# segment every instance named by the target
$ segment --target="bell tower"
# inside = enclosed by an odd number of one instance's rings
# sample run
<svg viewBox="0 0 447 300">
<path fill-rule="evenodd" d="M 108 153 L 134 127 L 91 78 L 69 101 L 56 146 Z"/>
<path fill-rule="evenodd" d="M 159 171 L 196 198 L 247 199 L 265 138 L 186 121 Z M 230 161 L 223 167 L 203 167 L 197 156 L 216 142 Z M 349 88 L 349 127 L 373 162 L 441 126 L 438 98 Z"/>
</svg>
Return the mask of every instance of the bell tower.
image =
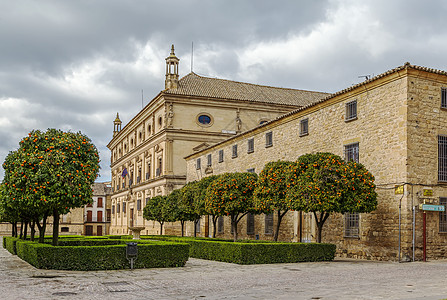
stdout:
<svg viewBox="0 0 447 300">
<path fill-rule="evenodd" d="M 119 115 L 117 112 L 116 119 L 114 121 L 114 127 L 113 136 L 114 136 L 119 132 L 121 131 L 121 125 L 122 123 L 119 117 Z"/>
<path fill-rule="evenodd" d="M 165 85 L 165 89 L 177 88 L 178 86 L 179 77 L 178 72 L 179 59 L 175 56 L 174 49 L 174 45 L 172 45 L 170 54 L 166 59 L 166 74 Z"/>
</svg>

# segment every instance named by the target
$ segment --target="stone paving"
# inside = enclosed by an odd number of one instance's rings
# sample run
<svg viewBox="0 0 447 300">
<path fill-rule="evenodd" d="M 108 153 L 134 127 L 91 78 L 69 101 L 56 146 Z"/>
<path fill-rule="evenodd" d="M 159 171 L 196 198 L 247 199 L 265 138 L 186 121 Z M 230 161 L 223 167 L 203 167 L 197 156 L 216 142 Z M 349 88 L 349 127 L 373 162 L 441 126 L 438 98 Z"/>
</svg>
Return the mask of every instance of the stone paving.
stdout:
<svg viewBox="0 0 447 300">
<path fill-rule="evenodd" d="M 338 259 L 333 262 L 260 265 L 240 265 L 195 259 L 190 258 L 185 267 L 179 268 L 82 272 L 80 271 L 61 271 L 36 269 L 0 247 L 0 299 L 158 299 L 418 299 L 437 300 L 447 298 L 447 261 L 403 263 Z"/>
</svg>

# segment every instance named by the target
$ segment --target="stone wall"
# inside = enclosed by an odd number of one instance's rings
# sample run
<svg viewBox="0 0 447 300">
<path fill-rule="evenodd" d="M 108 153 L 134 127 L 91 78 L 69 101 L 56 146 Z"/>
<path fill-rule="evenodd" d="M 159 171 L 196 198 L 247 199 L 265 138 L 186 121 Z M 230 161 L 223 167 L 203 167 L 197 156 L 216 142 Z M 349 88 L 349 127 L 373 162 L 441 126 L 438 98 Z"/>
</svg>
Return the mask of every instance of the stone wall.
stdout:
<svg viewBox="0 0 447 300">
<path fill-rule="evenodd" d="M 313 152 L 331 152 L 344 157 L 344 145 L 359 142 L 359 161 L 369 169 L 376 178 L 379 206 L 373 213 L 360 215 L 360 234 L 358 238 L 344 238 L 343 233 L 343 215 L 337 214 L 330 216 L 323 230 L 323 241 L 337 243 L 338 255 L 349 257 L 383 259 L 396 259 L 398 255 L 398 232 L 399 200 L 402 196 L 394 194 L 394 185 L 407 182 L 407 92 L 407 74 L 397 72 L 340 93 L 321 103 L 285 116 L 276 121 L 247 132 L 187 158 L 187 181 L 201 179 L 196 175 L 205 173 L 196 171 L 196 162 L 199 157 L 204 163 L 208 154 L 212 154 L 212 175 L 227 172 L 246 171 L 254 168 L 258 174 L 268 161 L 283 160 L 295 160 L 301 155 Z M 298 230 L 293 224 L 302 224 L 302 231 L 309 231 L 304 222 L 296 219 L 293 213 L 289 213 L 282 227 L 281 240 L 296 240 Z M 357 119 L 345 122 L 346 103 L 357 99 Z M 307 135 L 300 136 L 300 121 L 304 119 L 308 119 L 309 131 Z M 269 131 L 273 134 L 273 145 L 266 148 L 266 135 Z M 254 153 L 247 153 L 247 143 L 250 138 L 254 139 Z M 408 216 L 412 211 L 404 210 L 402 216 L 408 229 Z M 232 158 L 232 146 L 237 144 L 238 150 L 237 157 Z M 218 152 L 224 150 L 224 162 L 218 162 Z M 406 204 L 408 196 L 404 194 L 403 200 Z M 315 237 L 314 225 L 310 234 Z"/>
</svg>

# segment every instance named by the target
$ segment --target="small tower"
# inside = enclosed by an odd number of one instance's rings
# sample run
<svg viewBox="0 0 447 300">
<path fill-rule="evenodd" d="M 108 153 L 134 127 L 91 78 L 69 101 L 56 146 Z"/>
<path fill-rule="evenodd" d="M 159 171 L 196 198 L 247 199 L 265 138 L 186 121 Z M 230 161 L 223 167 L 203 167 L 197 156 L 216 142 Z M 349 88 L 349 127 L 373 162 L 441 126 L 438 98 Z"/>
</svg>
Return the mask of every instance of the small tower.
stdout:
<svg viewBox="0 0 447 300">
<path fill-rule="evenodd" d="M 115 136 L 119 131 L 120 133 L 121 128 L 121 124 L 122 124 L 121 120 L 120 120 L 118 112 L 117 111 L 116 119 L 114 121 L 114 127 L 113 136 Z"/>
<path fill-rule="evenodd" d="M 179 59 L 175 56 L 174 49 L 174 45 L 172 45 L 171 50 L 170 56 L 166 58 L 166 74 L 165 85 L 165 89 L 177 88 L 178 86 L 179 77 L 178 72 Z"/>
</svg>

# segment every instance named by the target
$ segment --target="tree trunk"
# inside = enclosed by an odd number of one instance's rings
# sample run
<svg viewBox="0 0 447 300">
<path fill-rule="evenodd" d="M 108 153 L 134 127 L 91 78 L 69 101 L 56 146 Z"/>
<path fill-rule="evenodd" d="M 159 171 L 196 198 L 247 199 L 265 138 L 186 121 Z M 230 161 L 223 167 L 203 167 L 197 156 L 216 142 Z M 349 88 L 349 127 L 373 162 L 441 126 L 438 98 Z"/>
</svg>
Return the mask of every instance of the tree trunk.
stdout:
<svg viewBox="0 0 447 300">
<path fill-rule="evenodd" d="M 184 227 L 185 221 L 181 220 L 183 221 L 179 221 L 181 222 L 181 236 L 184 237 Z"/>
<path fill-rule="evenodd" d="M 30 223 L 31 234 L 30 239 L 32 241 L 36 240 L 35 239 L 35 222 L 33 219 Z"/>
<path fill-rule="evenodd" d="M 59 221 L 60 217 L 59 213 L 57 209 L 54 209 L 53 212 L 53 239 L 52 244 L 53 246 L 57 246 L 58 245 L 59 229 Z"/>
<path fill-rule="evenodd" d="M 12 226 L 12 237 L 17 237 L 17 222 L 11 222 Z"/>
<path fill-rule="evenodd" d="M 41 220 L 37 219 L 36 218 L 35 222 L 38 228 L 39 232 L 39 243 L 44 243 L 45 232 L 46 230 L 47 214 L 45 213 L 43 217 L 42 224 L 41 226 L 40 221 Z"/>
<path fill-rule="evenodd" d="M 159 222 L 160 224 L 160 235 L 162 235 L 163 229 L 163 222 Z"/>
<path fill-rule="evenodd" d="M 322 237 L 322 229 L 325 222 L 329 216 L 329 213 L 325 212 L 320 212 L 320 218 L 318 218 L 318 216 L 316 212 L 313 212 L 315 219 L 317 227 L 317 243 L 321 243 Z"/>
<path fill-rule="evenodd" d="M 231 225 L 233 230 L 233 234 L 234 242 L 236 242 L 238 237 L 237 226 L 237 216 L 231 216 Z"/>
<path fill-rule="evenodd" d="M 20 233 L 19 238 L 22 239 L 23 235 L 23 224 L 24 226 L 23 221 L 21 221 L 20 229 Z"/>
<path fill-rule="evenodd" d="M 197 225 L 199 221 L 199 219 L 195 219 L 197 220 L 194 220 L 194 237 L 197 237 Z"/>
<path fill-rule="evenodd" d="M 27 237 L 28 225 L 28 221 L 25 221 L 24 226 L 24 231 L 23 238 L 25 241 Z"/>
<path fill-rule="evenodd" d="M 282 219 L 287 212 L 289 210 L 285 210 L 282 214 L 280 210 L 278 210 L 277 215 L 277 224 L 274 236 L 274 241 L 278 241 L 279 232 Z"/>
<path fill-rule="evenodd" d="M 216 223 L 217 225 L 218 216 L 212 215 L 213 229 L 213 238 L 217 237 L 216 236 L 217 227 Z"/>
</svg>

